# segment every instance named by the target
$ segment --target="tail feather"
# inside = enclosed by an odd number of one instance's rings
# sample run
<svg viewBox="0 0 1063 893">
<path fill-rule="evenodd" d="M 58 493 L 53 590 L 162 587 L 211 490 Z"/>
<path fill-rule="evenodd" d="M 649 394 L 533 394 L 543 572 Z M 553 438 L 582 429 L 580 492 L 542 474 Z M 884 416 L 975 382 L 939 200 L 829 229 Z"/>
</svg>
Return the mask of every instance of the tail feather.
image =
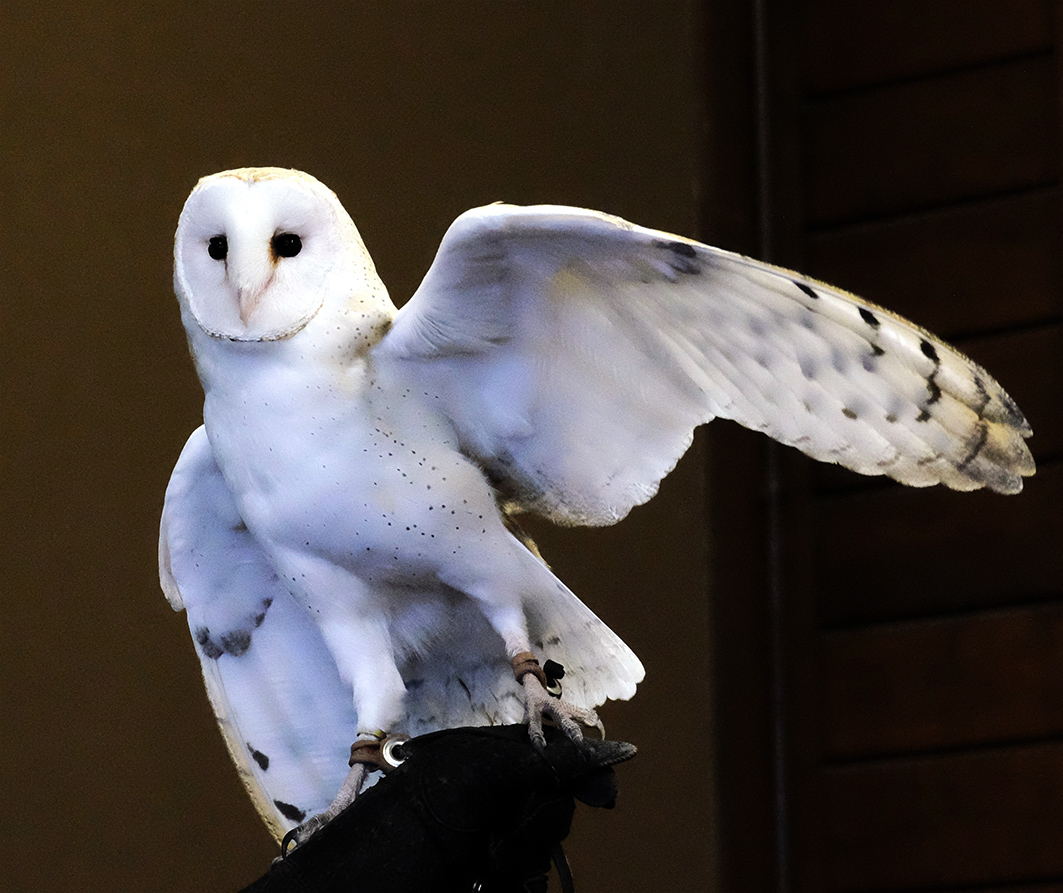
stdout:
<svg viewBox="0 0 1063 893">
<path fill-rule="evenodd" d="M 500 638 L 487 623 L 475 602 L 466 599 L 446 611 L 446 648 L 438 641 L 429 654 L 411 658 L 402 673 L 406 684 L 407 733 L 417 735 L 447 727 L 506 724 L 524 720 L 524 695 L 515 679 Z M 644 676 L 644 667 L 628 646 L 537 559 L 529 561 L 529 572 L 539 577 L 534 597 L 525 599 L 524 608 L 532 648 L 541 661 L 550 659 L 564 666 L 563 697 L 578 707 L 594 708 L 611 699 L 628 700 Z"/>
</svg>

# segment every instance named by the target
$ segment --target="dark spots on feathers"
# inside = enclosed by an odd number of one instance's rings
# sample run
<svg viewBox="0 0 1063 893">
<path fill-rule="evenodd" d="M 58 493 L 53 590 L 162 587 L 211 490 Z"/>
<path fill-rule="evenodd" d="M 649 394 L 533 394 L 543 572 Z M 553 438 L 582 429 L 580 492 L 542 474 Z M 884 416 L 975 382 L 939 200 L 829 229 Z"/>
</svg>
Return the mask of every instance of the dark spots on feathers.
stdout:
<svg viewBox="0 0 1063 893">
<path fill-rule="evenodd" d="M 860 315 L 866 324 L 873 328 L 877 329 L 881 324 L 877 317 L 872 312 L 866 308 L 860 306 L 859 311 Z"/>
<path fill-rule="evenodd" d="M 893 424 L 897 422 L 898 418 L 894 413 L 888 413 L 885 418 L 888 423 Z"/>
<path fill-rule="evenodd" d="M 810 298 L 818 300 L 820 296 L 809 286 L 796 280 L 792 280 L 794 285 L 801 291 Z"/>
<path fill-rule="evenodd" d="M 223 648 L 211 639 L 210 632 L 207 627 L 200 627 L 194 631 L 193 635 L 196 642 L 205 656 L 210 659 L 217 660 L 221 655 L 225 653 Z"/>
<path fill-rule="evenodd" d="M 693 245 L 684 242 L 659 240 L 654 243 L 656 247 L 668 250 L 672 255 L 669 264 L 676 273 L 686 275 L 697 275 L 701 273 L 701 267 L 697 260 L 697 250 Z"/>
<path fill-rule="evenodd" d="M 989 427 L 986 422 L 981 421 L 978 426 L 977 432 L 975 436 L 972 440 L 972 446 L 967 456 L 955 467 L 961 472 L 966 471 L 971 464 L 983 450 L 986 445 L 988 439 Z"/>
<path fill-rule="evenodd" d="M 697 253 L 695 247 L 691 244 L 678 241 L 658 241 L 656 246 L 665 248 L 680 256 L 692 259 L 696 257 Z"/>
<path fill-rule="evenodd" d="M 268 756 L 254 748 L 250 743 L 246 743 L 252 758 L 259 767 L 264 771 L 268 770 L 270 761 Z"/>
<path fill-rule="evenodd" d="M 262 610 L 252 618 L 254 628 L 258 628 L 263 623 L 267 613 L 273 602 L 273 598 L 270 597 L 263 600 L 262 605 Z"/>
<path fill-rule="evenodd" d="M 1012 398 L 1001 390 L 997 396 L 998 401 L 1005 411 L 1007 423 L 1011 426 L 1017 428 L 1024 436 L 1028 436 L 1033 433 L 1025 417 Z"/>
<path fill-rule="evenodd" d="M 251 643 L 251 633 L 247 630 L 236 630 L 221 636 L 221 643 L 224 651 L 236 657 L 242 656 L 249 650 Z"/>
<path fill-rule="evenodd" d="M 248 531 L 246 524 L 241 520 L 232 526 L 232 532 L 243 533 Z"/>
<path fill-rule="evenodd" d="M 302 822 L 306 816 L 306 812 L 295 806 L 279 800 L 273 800 L 274 805 L 283 816 L 287 819 L 294 822 Z"/>
<path fill-rule="evenodd" d="M 871 353 L 862 357 L 861 362 L 864 369 L 869 372 L 875 372 L 877 365 L 876 360 L 885 355 L 885 350 L 875 343 L 870 343 Z"/>
<path fill-rule="evenodd" d="M 235 657 L 240 657 L 247 653 L 252 643 L 251 629 L 239 628 L 215 636 L 207 626 L 201 626 L 193 631 L 193 637 L 202 652 L 208 659 L 217 660 L 225 653 Z M 257 628 L 262 624 L 273 599 L 265 599 L 262 604 L 262 610 L 248 619 L 252 628 Z"/>
<path fill-rule="evenodd" d="M 857 307 L 860 311 L 860 319 L 861 319 L 873 328 L 877 328 L 883 323 L 879 322 L 878 317 L 865 307 Z"/>
<path fill-rule="evenodd" d="M 920 347 L 923 354 L 933 361 L 934 367 L 933 371 L 927 379 L 927 388 L 929 396 L 927 406 L 934 404 L 941 398 L 942 393 L 940 388 L 936 381 L 936 377 L 940 369 L 940 359 L 934 346 L 923 338 L 920 343 Z"/>
<path fill-rule="evenodd" d="M 931 417 L 930 412 L 924 407 L 916 418 L 916 422 L 927 422 Z"/>
<path fill-rule="evenodd" d="M 843 415 L 848 418 L 852 420 L 857 420 L 858 416 L 857 412 L 845 406 L 842 410 Z"/>
<path fill-rule="evenodd" d="M 982 414 L 990 399 L 990 396 L 986 388 L 983 379 L 977 375 L 974 378 L 974 384 L 979 393 L 979 402 L 975 410 L 976 414 L 981 418 Z"/>
</svg>

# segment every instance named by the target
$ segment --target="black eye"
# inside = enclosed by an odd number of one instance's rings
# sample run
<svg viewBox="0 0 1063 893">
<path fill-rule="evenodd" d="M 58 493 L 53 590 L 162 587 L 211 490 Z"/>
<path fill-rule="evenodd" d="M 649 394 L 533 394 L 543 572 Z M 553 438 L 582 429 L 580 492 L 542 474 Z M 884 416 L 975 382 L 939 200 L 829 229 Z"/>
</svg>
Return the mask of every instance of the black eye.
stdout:
<svg viewBox="0 0 1063 893">
<path fill-rule="evenodd" d="M 300 253 L 302 247 L 302 243 L 300 237 L 293 233 L 281 233 L 274 236 L 271 241 L 271 248 L 274 254 L 279 257 L 286 258 L 294 257 Z"/>
<path fill-rule="evenodd" d="M 208 251 L 209 255 L 212 259 L 220 261 L 225 259 L 227 255 L 227 239 L 223 234 L 209 238 Z"/>
</svg>

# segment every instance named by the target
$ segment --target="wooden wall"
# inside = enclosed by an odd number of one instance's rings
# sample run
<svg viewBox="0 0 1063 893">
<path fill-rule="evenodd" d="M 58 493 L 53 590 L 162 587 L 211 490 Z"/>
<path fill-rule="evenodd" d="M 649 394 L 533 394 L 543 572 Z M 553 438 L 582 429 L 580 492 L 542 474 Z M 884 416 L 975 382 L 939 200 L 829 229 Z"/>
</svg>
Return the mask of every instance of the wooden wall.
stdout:
<svg viewBox="0 0 1063 893">
<path fill-rule="evenodd" d="M 894 0 L 875 4 L 806 0 L 768 5 L 761 21 L 761 110 L 760 245 L 778 261 L 844 287 L 912 318 L 960 347 L 1001 381 L 1032 421 L 1038 472 L 1019 497 L 907 489 L 764 449 L 758 459 L 762 499 L 738 553 L 756 563 L 761 605 L 742 614 L 753 634 L 723 649 L 717 688 L 750 683 L 735 676 L 743 667 L 761 680 L 745 705 L 723 696 L 723 717 L 757 745 L 762 779 L 745 789 L 740 779 L 724 791 L 725 857 L 729 890 L 1063 890 L 1063 329 L 1060 206 L 1060 32 L 1057 4 L 1038 0 Z M 716 465 L 714 489 L 728 497 L 727 466 Z M 725 614 L 717 608 L 717 636 L 726 641 Z M 739 573 L 724 562 L 717 580 Z M 759 660 L 741 656 L 767 645 Z"/>
</svg>

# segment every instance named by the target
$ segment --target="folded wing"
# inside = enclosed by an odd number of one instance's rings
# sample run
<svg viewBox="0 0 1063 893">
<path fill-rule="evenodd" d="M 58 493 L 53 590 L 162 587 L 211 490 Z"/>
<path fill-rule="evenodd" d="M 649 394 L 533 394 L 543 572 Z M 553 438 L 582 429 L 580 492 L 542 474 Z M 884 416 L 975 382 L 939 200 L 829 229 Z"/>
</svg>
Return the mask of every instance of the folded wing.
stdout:
<svg viewBox="0 0 1063 893">
<path fill-rule="evenodd" d="M 344 778 L 356 719 L 349 689 L 342 683 L 316 625 L 281 584 L 245 526 L 213 457 L 202 426 L 190 437 L 170 480 L 161 524 L 160 569 L 163 588 L 175 609 L 185 609 L 210 700 L 231 756 L 259 813 L 278 840 L 295 825 L 328 806 Z"/>
</svg>

